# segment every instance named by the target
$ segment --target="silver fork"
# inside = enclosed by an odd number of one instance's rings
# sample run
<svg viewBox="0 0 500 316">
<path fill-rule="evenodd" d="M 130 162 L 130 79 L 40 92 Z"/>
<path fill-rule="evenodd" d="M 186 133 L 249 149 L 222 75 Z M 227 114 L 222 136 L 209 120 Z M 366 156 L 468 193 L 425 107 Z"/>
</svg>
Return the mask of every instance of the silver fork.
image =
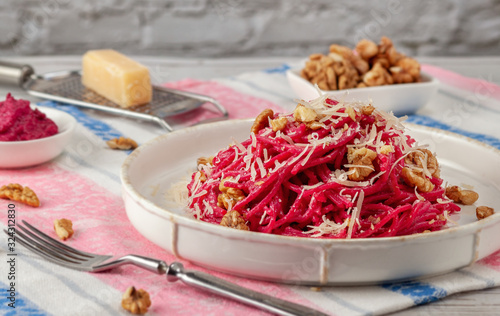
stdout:
<svg viewBox="0 0 500 316">
<path fill-rule="evenodd" d="M 161 275 L 165 274 L 169 283 L 179 280 L 188 285 L 204 290 L 280 315 L 312 315 L 325 316 L 326 314 L 301 305 L 276 298 L 268 295 L 253 291 L 202 272 L 194 271 L 185 271 L 182 263 L 176 262 L 169 265 L 164 261 L 136 255 L 128 255 L 112 260 L 113 256 L 109 255 L 101 255 L 84 252 L 68 246 L 47 235 L 22 219 L 22 224 L 16 224 L 15 241 L 48 260 L 61 266 L 82 271 L 97 272 L 111 269 L 126 264 L 131 264 Z"/>
</svg>

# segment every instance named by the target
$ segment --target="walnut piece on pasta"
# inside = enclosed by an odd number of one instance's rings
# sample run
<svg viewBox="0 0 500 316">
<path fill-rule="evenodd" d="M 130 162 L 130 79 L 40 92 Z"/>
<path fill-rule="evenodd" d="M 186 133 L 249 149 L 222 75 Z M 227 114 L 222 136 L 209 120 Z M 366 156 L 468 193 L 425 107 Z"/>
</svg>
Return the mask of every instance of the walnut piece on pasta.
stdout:
<svg viewBox="0 0 500 316">
<path fill-rule="evenodd" d="M 223 217 L 220 223 L 221 226 L 242 230 L 246 230 L 249 231 L 249 227 L 246 225 L 245 221 L 241 215 L 238 211 L 232 210 L 233 211 L 228 211 Z"/>
<path fill-rule="evenodd" d="M 406 156 L 404 160 L 405 162 L 405 166 L 402 170 L 401 174 L 404 181 L 411 187 L 417 187 L 418 191 L 423 192 L 431 192 L 434 188 L 434 184 L 431 182 L 430 177 L 440 177 L 440 172 L 438 163 L 436 157 L 427 149 L 417 149 Z"/>
<path fill-rule="evenodd" d="M 365 147 L 357 149 L 353 148 L 348 148 L 348 152 L 347 157 L 348 163 L 353 165 L 357 165 L 360 167 L 350 167 L 349 171 L 355 171 L 347 177 L 351 180 L 356 181 L 360 181 L 365 179 L 369 175 L 373 172 L 374 168 L 373 164 L 373 160 L 377 157 L 377 153 L 374 151 Z"/>
<path fill-rule="evenodd" d="M 256 134 L 262 129 L 268 126 L 269 124 L 269 119 L 273 117 L 275 115 L 274 114 L 273 110 L 269 109 L 265 109 L 257 116 L 251 128 L 251 132 L 255 134 Z"/>
</svg>

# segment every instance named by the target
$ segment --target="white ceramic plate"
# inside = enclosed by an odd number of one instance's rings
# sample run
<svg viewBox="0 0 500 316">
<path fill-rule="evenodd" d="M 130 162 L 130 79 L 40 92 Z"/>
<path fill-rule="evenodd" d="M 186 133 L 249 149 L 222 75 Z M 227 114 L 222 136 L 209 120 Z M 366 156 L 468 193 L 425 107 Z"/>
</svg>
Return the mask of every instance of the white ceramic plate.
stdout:
<svg viewBox="0 0 500 316">
<path fill-rule="evenodd" d="M 62 111 L 47 107 L 36 107 L 42 112 L 46 114 L 48 118 L 52 119 L 59 129 L 58 133 L 49 137 L 34 140 L 7 142 L 0 141 L 0 168 L 19 168 L 32 166 L 46 162 L 58 156 L 69 142 L 77 122 L 74 117 Z"/>
<path fill-rule="evenodd" d="M 248 137 L 252 121 L 226 121 L 188 128 L 158 137 L 135 150 L 125 161 L 122 167 L 121 174 L 126 212 L 132 224 L 145 237 L 178 257 L 212 269 L 256 279 L 313 285 L 336 284 L 365 284 L 410 279 L 446 273 L 466 266 L 500 249 L 500 212 L 480 221 L 475 220 L 475 206 L 464 206 L 460 214 L 452 217 L 460 225 L 437 232 L 400 237 L 371 239 L 331 240 L 281 236 L 236 230 L 195 220 L 166 198 L 165 193 L 171 185 L 194 171 L 197 157 L 214 154 L 231 143 L 231 137 L 241 141 Z M 442 169 L 442 176 L 451 183 L 472 185 L 481 194 L 477 204 L 500 208 L 500 151 L 476 141 L 454 134 L 410 124 L 412 135 L 423 143 L 429 143 L 437 153 Z"/>
<path fill-rule="evenodd" d="M 398 116 L 413 113 L 426 104 L 436 92 L 439 85 L 439 81 L 427 74 L 421 73 L 422 82 L 416 83 L 387 85 L 375 87 L 357 88 L 346 90 L 322 91 L 322 93 L 329 95 L 338 100 L 352 101 L 373 102 L 372 104 L 378 108 L 387 112 L 392 111 Z M 311 100 L 317 98 L 319 95 L 315 86 L 300 76 L 300 72 L 302 68 L 294 68 L 287 71 L 286 75 L 289 83 L 298 98 L 305 100 Z"/>
</svg>

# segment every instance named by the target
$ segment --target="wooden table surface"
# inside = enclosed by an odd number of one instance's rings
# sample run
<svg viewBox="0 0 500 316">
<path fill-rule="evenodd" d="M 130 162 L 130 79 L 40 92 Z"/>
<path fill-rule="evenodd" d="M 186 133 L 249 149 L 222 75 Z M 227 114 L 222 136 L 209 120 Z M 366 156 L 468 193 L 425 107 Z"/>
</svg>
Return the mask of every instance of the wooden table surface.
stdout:
<svg viewBox="0 0 500 316">
<path fill-rule="evenodd" d="M 284 63 L 290 63 L 299 62 L 298 58 L 242 58 L 220 59 L 186 59 L 162 57 L 132 57 L 149 67 L 153 81 L 157 83 L 177 80 L 185 78 L 205 79 L 225 77 L 239 74 L 245 72 L 280 66 Z M 500 315 L 500 287 L 492 289 L 456 294 L 436 302 L 391 314 L 395 316 L 407 315 L 411 316 L 430 315 Z M 419 58 L 419 62 L 438 66 L 474 78 L 481 78 L 500 85 L 500 57 L 462 57 L 458 58 L 438 57 Z M 38 56 L 36 57 L 3 57 L 2 61 L 6 61 L 29 64 L 34 67 L 36 73 L 42 73 L 54 71 L 80 69 L 81 56 Z M 4 95 L 8 92 L 12 92 L 17 98 L 28 99 L 35 102 L 40 100 L 29 95 L 18 87 L 2 85 L 0 89 L 0 95 Z"/>
</svg>

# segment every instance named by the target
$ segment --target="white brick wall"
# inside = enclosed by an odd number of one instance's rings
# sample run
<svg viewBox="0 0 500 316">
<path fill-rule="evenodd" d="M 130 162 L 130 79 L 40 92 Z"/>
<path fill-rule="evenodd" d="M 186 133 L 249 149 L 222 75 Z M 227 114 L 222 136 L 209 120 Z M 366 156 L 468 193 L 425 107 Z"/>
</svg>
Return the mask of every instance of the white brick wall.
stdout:
<svg viewBox="0 0 500 316">
<path fill-rule="evenodd" d="M 418 1 L 408 0 L 369 1 L 287 0 L 268 1 L 264 0 L 172 0 L 168 1 L 152 0 L 89 0 L 85 1 L 55 0 L 1 0 L 0 5 L 0 55 L 80 54 L 89 49 L 102 48 L 114 48 L 128 54 L 201 57 L 236 56 L 304 56 L 313 52 L 324 52 L 332 42 L 352 46 L 361 38 L 370 38 L 376 41 L 383 35 L 391 37 L 399 49 L 407 54 L 437 56 L 452 55 L 500 55 L 500 1 L 484 0 L 469 1 L 465 0 Z"/>
</svg>

